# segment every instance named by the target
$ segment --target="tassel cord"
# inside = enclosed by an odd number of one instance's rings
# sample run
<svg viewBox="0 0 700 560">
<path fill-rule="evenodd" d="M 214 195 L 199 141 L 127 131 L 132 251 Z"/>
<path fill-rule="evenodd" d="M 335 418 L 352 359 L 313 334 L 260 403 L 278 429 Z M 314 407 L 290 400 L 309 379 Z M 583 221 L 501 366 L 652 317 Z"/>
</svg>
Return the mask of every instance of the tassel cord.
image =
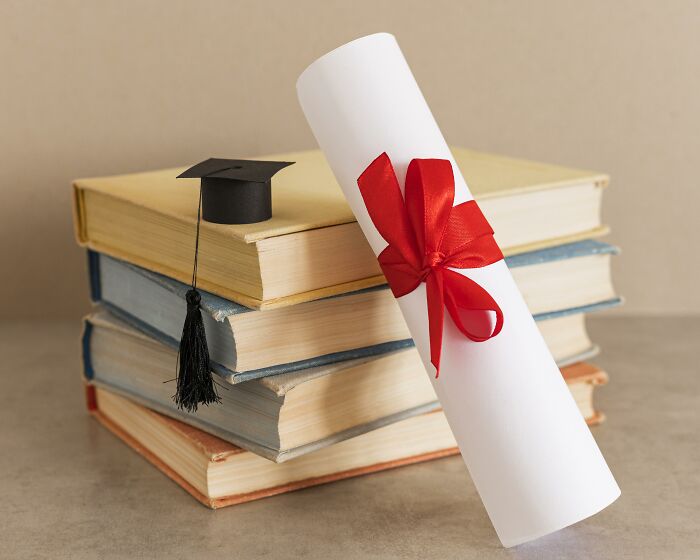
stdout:
<svg viewBox="0 0 700 560">
<path fill-rule="evenodd" d="M 196 231 L 194 260 L 191 287 L 186 294 L 187 312 L 183 326 L 176 367 L 177 376 L 176 381 L 177 386 L 174 400 L 179 409 L 192 413 L 196 412 L 200 404 L 221 403 L 212 374 L 205 329 L 200 308 L 201 296 L 197 288 L 198 257 L 202 201 L 202 191 L 200 186 Z"/>
</svg>

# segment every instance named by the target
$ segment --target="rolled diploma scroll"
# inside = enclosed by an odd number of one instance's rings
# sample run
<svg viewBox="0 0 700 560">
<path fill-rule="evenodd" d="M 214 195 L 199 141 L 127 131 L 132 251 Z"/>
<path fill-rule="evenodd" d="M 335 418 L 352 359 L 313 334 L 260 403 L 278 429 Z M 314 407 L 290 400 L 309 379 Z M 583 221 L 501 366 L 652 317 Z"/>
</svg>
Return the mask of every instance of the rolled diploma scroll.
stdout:
<svg viewBox="0 0 700 560">
<path fill-rule="evenodd" d="M 502 308 L 505 320 L 501 333 L 485 342 L 474 342 L 459 333 L 446 311 L 439 379 L 430 361 L 428 322 L 425 284 L 397 300 L 474 482 L 501 541 L 506 547 L 532 540 L 586 518 L 606 507 L 620 495 L 619 489 L 503 260 L 482 268 L 457 270 L 485 288 Z M 415 158 L 450 159 L 455 175 L 455 205 L 473 198 L 392 34 L 379 33 L 355 40 L 321 57 L 304 71 L 297 83 L 298 96 L 306 118 L 375 254 L 379 254 L 387 245 L 370 220 L 356 180 L 375 158 L 385 151 L 393 162 L 402 190 L 408 163 Z"/>
</svg>

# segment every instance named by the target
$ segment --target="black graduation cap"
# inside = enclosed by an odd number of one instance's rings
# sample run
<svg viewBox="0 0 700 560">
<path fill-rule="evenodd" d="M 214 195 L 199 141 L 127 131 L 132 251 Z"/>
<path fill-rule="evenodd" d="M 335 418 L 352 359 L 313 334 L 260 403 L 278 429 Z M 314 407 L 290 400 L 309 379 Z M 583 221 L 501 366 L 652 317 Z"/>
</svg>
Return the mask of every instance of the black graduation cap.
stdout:
<svg viewBox="0 0 700 560">
<path fill-rule="evenodd" d="M 177 177 L 180 178 L 201 178 L 202 200 L 202 218 L 206 221 L 223 224 L 244 224 L 264 221 L 272 217 L 271 190 L 271 179 L 278 171 L 294 163 L 256 160 L 242 160 L 210 158 L 193 166 Z"/>
</svg>

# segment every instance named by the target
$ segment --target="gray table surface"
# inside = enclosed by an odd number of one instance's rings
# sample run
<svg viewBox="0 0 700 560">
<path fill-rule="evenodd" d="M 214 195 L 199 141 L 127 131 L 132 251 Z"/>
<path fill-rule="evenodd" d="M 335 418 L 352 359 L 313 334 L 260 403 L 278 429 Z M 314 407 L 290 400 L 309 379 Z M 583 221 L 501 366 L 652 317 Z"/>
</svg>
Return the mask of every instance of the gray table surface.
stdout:
<svg viewBox="0 0 700 560">
<path fill-rule="evenodd" d="M 622 489 L 622 497 L 600 514 L 548 537 L 508 550 L 501 548 L 460 457 L 454 457 L 327 485 L 217 511 L 209 511 L 90 418 L 85 411 L 79 375 L 78 323 L 5 323 L 0 328 L 0 558 L 169 558 L 303 558 L 578 559 L 635 558 L 700 559 L 700 371 L 697 347 L 700 343 L 700 318 L 629 318 L 606 317 L 590 320 L 591 334 L 605 349 L 597 362 L 609 371 L 612 382 L 598 392 L 597 405 L 609 416 L 606 424 L 592 429 Z"/>
</svg>

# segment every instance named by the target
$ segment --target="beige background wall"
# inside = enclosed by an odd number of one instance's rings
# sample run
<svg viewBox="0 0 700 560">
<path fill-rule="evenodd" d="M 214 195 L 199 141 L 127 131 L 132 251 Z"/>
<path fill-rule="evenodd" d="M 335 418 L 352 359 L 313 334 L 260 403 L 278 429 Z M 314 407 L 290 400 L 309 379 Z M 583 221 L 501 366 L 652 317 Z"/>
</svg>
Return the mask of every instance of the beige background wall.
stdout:
<svg viewBox="0 0 700 560">
<path fill-rule="evenodd" d="M 278 2 L 204 1 L 1 1 L 0 6 L 0 248 L 3 263 L 0 313 L 10 316 L 76 316 L 87 308 L 84 257 L 72 238 L 69 185 L 72 178 L 188 164 L 210 156 L 229 157 L 315 147 L 297 103 L 294 86 L 297 75 L 316 57 L 346 41 L 379 30 L 396 34 L 449 143 L 609 172 L 614 178 L 605 200 L 604 216 L 614 229 L 612 240 L 625 248 L 614 269 L 619 290 L 628 297 L 627 313 L 700 313 L 698 248 L 700 191 L 696 164 L 700 156 L 700 1 L 532 2 L 444 2 L 310 1 Z"/>
</svg>

